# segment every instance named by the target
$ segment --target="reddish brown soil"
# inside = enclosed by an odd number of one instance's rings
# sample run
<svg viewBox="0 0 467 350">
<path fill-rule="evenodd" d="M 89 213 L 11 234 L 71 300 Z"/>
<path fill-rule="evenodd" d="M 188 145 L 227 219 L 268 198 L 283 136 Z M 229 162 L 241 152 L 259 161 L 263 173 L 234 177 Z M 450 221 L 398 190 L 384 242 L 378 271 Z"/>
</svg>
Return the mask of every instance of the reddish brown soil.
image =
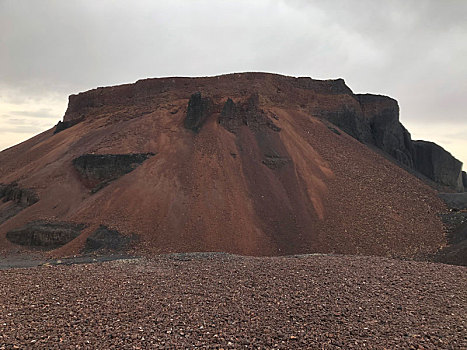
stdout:
<svg viewBox="0 0 467 350">
<path fill-rule="evenodd" d="M 317 117 L 322 110 L 340 109 L 343 105 L 357 108 L 358 102 L 349 95 L 329 93 L 329 89 L 346 87 L 340 82 L 309 82 L 313 88 L 305 88 L 291 78 L 264 74 L 234 74 L 220 77 L 191 79 L 187 78 L 144 80 L 135 84 L 95 90 L 73 97 L 65 119 L 84 118 L 79 124 L 54 135 L 52 129 L 0 154 L 0 183 L 18 182 L 22 187 L 36 190 L 41 200 L 0 225 L 0 249 L 7 251 L 15 248 L 5 238 L 5 233 L 34 220 L 71 221 L 90 225 L 80 237 L 52 253 L 57 256 L 76 254 L 82 248 L 87 236 L 102 224 L 126 234 L 137 234 L 141 239 L 136 251 L 149 253 L 199 251 L 221 251 L 251 255 L 270 255 L 315 252 L 412 257 L 434 252 L 446 243 L 439 214 L 445 208 L 432 189 L 346 134 L 336 135 Z M 72 165 L 72 159 L 87 153 L 150 153 L 156 154 L 136 169 L 92 195 L 82 183 Z M 258 132 L 244 126 L 234 135 L 217 123 L 222 104 L 230 97 L 235 101 L 243 101 L 258 92 L 260 106 L 282 131 L 278 132 Z M 196 91 L 212 98 L 217 108 L 197 134 L 183 126 L 188 99 Z M 265 151 L 270 148 L 291 160 L 283 169 L 271 169 L 262 163 Z"/>
<path fill-rule="evenodd" d="M 88 265 L 50 266 L 0 271 L 0 348 L 52 348 L 113 349 L 181 348 L 238 349 L 242 348 L 273 349 L 465 349 L 467 345 L 467 298 L 467 269 L 463 267 L 429 263 L 402 261 L 373 257 L 341 256 L 323 256 L 263 258 L 251 258 L 214 254 L 161 257 L 151 260 L 118 261 Z"/>
</svg>

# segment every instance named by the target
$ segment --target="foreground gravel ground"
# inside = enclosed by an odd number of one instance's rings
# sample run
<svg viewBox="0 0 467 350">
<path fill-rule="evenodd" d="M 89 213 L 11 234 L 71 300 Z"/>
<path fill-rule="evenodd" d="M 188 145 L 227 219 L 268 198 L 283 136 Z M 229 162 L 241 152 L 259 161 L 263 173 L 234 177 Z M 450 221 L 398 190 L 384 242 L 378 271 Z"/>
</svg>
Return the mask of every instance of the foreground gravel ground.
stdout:
<svg viewBox="0 0 467 350">
<path fill-rule="evenodd" d="M 467 349 L 467 268 L 433 263 L 401 261 L 372 257 L 340 256 L 311 256 L 268 258 L 252 258 L 215 254 L 182 255 L 163 256 L 153 260 L 139 259 L 67 266 L 45 266 L 0 271 L 0 348 L 87 348 L 91 349 L 206 348 L 250 348 L 375 349 Z"/>
</svg>

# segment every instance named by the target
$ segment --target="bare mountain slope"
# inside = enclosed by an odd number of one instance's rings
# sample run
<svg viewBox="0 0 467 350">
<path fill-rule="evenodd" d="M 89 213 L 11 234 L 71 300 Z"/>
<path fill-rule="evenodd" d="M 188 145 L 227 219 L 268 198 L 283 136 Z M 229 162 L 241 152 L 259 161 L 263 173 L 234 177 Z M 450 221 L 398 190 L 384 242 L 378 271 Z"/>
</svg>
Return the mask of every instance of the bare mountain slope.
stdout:
<svg viewBox="0 0 467 350">
<path fill-rule="evenodd" d="M 78 236 L 59 248 L 43 246 L 57 256 L 78 253 L 84 249 L 87 238 L 101 232 L 137 237 L 133 244 L 138 252 L 221 251 L 251 255 L 268 255 L 316 252 L 412 257 L 434 252 L 446 243 L 439 215 L 445 208 L 433 189 L 366 146 L 363 142 L 383 148 L 391 142 L 398 151 L 391 155 L 408 166 L 413 166 L 409 135 L 395 119 L 387 134 L 377 128 L 382 122 L 371 124 L 368 120 L 383 118 L 398 102 L 380 95 L 373 98 L 355 96 L 342 80 L 324 81 L 259 73 L 246 73 L 207 78 L 171 78 L 143 80 L 133 84 L 98 89 L 70 97 L 69 107 L 57 130 L 49 130 L 21 144 L 0 153 L 0 183 L 34 192 L 40 199 L 0 223 L 0 245 L 6 252 L 19 248 L 6 238 L 8 233 L 35 222 L 61 225 L 65 223 L 85 225 Z M 23 232 L 38 240 L 58 233 L 55 228 L 52 233 Z M 10 199 L 0 205 L 0 214 L 15 201 Z M 372 106 L 365 109 L 362 100 L 370 100 Z M 381 133 L 388 140 L 378 145 Z"/>
</svg>

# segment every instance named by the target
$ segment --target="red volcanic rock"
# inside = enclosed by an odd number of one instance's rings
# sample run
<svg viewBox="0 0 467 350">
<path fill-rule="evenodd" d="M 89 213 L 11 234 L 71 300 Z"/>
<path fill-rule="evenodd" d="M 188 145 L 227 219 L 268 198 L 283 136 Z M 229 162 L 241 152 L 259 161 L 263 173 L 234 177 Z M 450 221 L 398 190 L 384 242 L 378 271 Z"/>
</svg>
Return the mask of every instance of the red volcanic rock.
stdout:
<svg viewBox="0 0 467 350">
<path fill-rule="evenodd" d="M 446 243 L 442 224 L 437 214 L 445 209 L 435 191 L 407 172 L 365 146 L 364 142 L 384 148 L 394 144 L 397 150 L 391 154 L 400 160 L 411 155 L 405 144 L 410 138 L 399 122 L 397 102 L 386 97 L 353 94 L 342 79 L 323 81 L 261 73 L 245 73 L 206 78 L 175 78 L 149 79 L 126 85 L 97 89 L 71 96 L 64 120 L 69 127 L 56 134 L 49 130 L 21 144 L 0 153 L 0 183 L 18 182 L 21 187 L 34 189 L 41 198 L 38 202 L 0 224 L 0 246 L 7 250 L 15 247 L 4 238 L 8 232 L 35 220 L 82 223 L 88 225 L 81 235 L 54 252 L 58 256 L 82 251 L 88 236 L 102 225 L 123 234 L 139 236 L 135 249 L 139 252 L 221 251 L 252 255 L 267 255 L 324 252 L 412 257 L 434 252 Z M 92 194 L 73 164 L 74 159 L 91 154 L 101 155 L 150 154 L 154 155 Z M 208 108 L 193 109 L 188 126 L 197 132 L 187 129 L 187 113 L 190 97 L 197 92 Z"/>
</svg>

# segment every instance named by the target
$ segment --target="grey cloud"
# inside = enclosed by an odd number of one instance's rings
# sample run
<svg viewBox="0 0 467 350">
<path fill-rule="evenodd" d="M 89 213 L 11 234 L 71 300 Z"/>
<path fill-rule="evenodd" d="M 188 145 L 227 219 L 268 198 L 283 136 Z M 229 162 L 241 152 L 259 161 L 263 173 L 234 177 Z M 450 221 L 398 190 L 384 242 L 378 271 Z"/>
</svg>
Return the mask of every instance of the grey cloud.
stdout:
<svg viewBox="0 0 467 350">
<path fill-rule="evenodd" d="M 34 111 L 12 111 L 8 112 L 12 115 L 17 116 L 31 117 L 38 118 L 49 118 L 47 119 L 57 118 L 57 116 L 50 110 L 52 109 L 45 108 L 41 108 L 41 109 Z"/>
<path fill-rule="evenodd" d="M 41 127 L 37 125 L 11 125 L 9 126 L 0 128 L 0 134 L 3 133 L 8 133 L 27 134 L 31 134 L 38 133 L 44 131 L 44 128 Z"/>
<path fill-rule="evenodd" d="M 465 127 L 463 132 L 456 133 L 450 134 L 442 134 L 437 137 L 439 137 L 439 141 L 447 145 L 458 143 L 465 143 L 467 139 L 467 127 Z"/>
<path fill-rule="evenodd" d="M 20 118 L 6 114 L 4 114 L 2 120 L 1 120 L 3 125 L 12 126 L 25 126 L 30 125 L 36 127 L 49 127 L 52 121 L 57 123 L 60 118 L 55 117 L 51 118 L 40 118 L 38 119 L 32 116 L 30 117 L 26 117 Z"/>
<path fill-rule="evenodd" d="M 464 128 L 465 131 L 463 132 L 459 132 L 445 135 L 446 138 L 452 139 L 456 139 L 467 140 L 467 122 L 466 125 Z"/>
<path fill-rule="evenodd" d="M 24 1 L 0 0 L 0 46 L 8 49 L 0 50 L 0 77 L 2 88 L 17 92 L 13 97 L 26 104 L 26 96 L 40 96 L 46 93 L 56 93 L 63 96 L 96 87 L 134 81 L 140 78 L 177 75 L 212 75 L 237 71 L 267 71 L 291 75 L 309 76 L 320 79 L 342 77 L 355 92 L 369 92 L 390 95 L 400 102 L 402 121 L 442 122 L 453 125 L 464 121 L 467 108 L 467 65 L 464 60 L 467 55 L 467 1 L 447 0 L 399 0 L 377 1 L 311 0 L 207 1 L 109 1 Z"/>
<path fill-rule="evenodd" d="M 348 40 L 341 34 L 338 42 L 344 45 L 349 45 L 347 59 L 342 60 L 341 64 L 346 80 L 356 92 L 378 92 L 394 96 L 401 104 L 404 118 L 413 119 L 422 118 L 426 120 L 437 121 L 441 115 L 449 122 L 461 122 L 465 119 L 467 84 L 467 66 L 464 62 L 467 55 L 467 21 L 467 2 L 454 0 L 439 1 L 435 0 L 415 1 L 374 1 L 370 0 L 354 1 L 331 0 L 325 1 L 286 1 L 303 12 L 321 11 L 325 18 L 324 22 L 328 24 L 327 30 L 335 33 L 347 33 Z M 358 57 L 358 48 L 363 45 L 376 55 L 371 59 L 360 62 L 348 58 Z"/>
<path fill-rule="evenodd" d="M 6 114 L 2 115 L 2 117 L 6 119 L 7 124 L 12 125 L 24 125 L 30 122 L 25 119 L 21 119 L 11 118 L 11 116 Z"/>
</svg>

